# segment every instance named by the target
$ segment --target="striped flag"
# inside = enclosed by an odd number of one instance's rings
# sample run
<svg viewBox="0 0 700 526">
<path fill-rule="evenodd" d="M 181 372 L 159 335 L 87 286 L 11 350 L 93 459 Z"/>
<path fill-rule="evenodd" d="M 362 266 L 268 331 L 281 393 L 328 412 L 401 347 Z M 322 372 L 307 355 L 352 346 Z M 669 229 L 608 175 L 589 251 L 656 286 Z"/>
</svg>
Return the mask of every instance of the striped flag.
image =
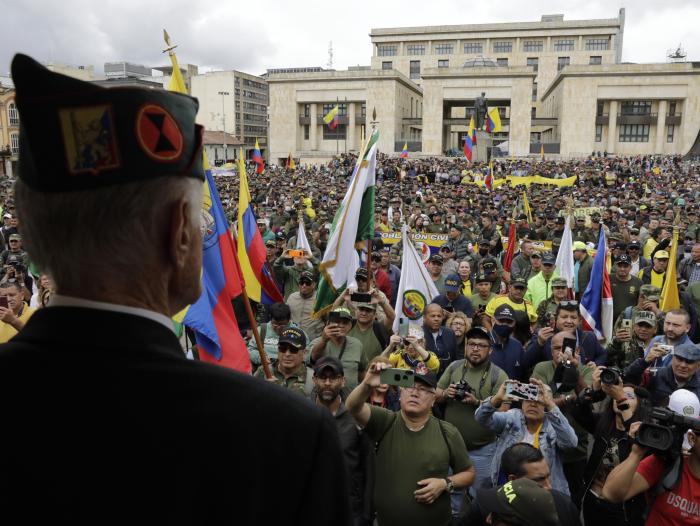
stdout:
<svg viewBox="0 0 700 526">
<path fill-rule="evenodd" d="M 570 216 L 566 215 L 565 226 L 557 255 L 555 267 L 558 276 L 566 279 L 568 295 L 570 299 L 574 299 L 574 272 L 573 245 L 570 221 Z"/>
<path fill-rule="evenodd" d="M 254 149 L 252 158 L 254 162 L 257 166 L 256 167 L 256 174 L 262 174 L 264 170 L 264 163 L 257 138 L 256 139 L 255 147 Z"/>
<path fill-rule="evenodd" d="M 465 139 L 464 146 L 464 153 L 466 158 L 471 162 L 473 157 L 473 148 L 476 143 L 476 132 L 474 123 L 474 119 L 473 114 L 470 120 L 469 125 Z"/>
<path fill-rule="evenodd" d="M 324 123 L 328 125 L 330 129 L 334 129 L 337 127 L 338 123 L 339 106 L 336 104 L 323 118 Z"/>
<path fill-rule="evenodd" d="M 496 133 L 500 132 L 502 127 L 501 124 L 499 108 L 495 107 L 488 110 L 486 118 L 486 131 L 492 133 Z"/>
<path fill-rule="evenodd" d="M 604 229 L 601 227 L 597 252 L 594 259 L 589 283 L 581 299 L 580 312 L 583 319 L 583 328 L 594 332 L 599 340 L 605 339 L 608 343 L 612 339 L 613 315 L 613 305 L 611 287 L 607 262 L 607 247 Z"/>
<path fill-rule="evenodd" d="M 399 157 L 402 158 L 408 158 L 408 151 L 407 142 L 405 142 L 402 150 Z"/>
</svg>

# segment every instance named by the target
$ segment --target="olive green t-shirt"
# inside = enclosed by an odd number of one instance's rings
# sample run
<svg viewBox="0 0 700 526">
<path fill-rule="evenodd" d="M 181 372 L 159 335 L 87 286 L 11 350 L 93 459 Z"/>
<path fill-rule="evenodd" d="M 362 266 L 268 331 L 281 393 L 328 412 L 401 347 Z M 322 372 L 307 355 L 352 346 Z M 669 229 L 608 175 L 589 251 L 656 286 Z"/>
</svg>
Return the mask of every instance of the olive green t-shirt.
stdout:
<svg viewBox="0 0 700 526">
<path fill-rule="evenodd" d="M 323 356 L 331 356 L 339 359 L 343 365 L 346 382 L 346 387 L 348 393 L 358 385 L 359 381 L 359 373 L 366 370 L 368 366 L 368 361 L 363 349 L 362 342 L 351 336 L 346 336 L 346 344 L 343 349 L 343 345 L 338 346 L 329 340 L 326 345 Z M 309 348 L 312 349 L 321 338 L 320 336 L 312 341 Z"/>
<path fill-rule="evenodd" d="M 424 504 L 416 501 L 414 493 L 419 487 L 416 482 L 428 478 L 447 478 L 449 466 L 456 474 L 469 469 L 472 465 L 460 433 L 451 423 L 441 422 L 432 415 L 421 431 L 408 430 L 400 413 L 370 405 L 371 416 L 365 429 L 371 440 L 380 441 L 376 456 L 376 476 L 374 497 L 379 525 L 424 526 L 447 526 L 451 520 L 450 495 L 444 491 L 433 504 Z"/>
<path fill-rule="evenodd" d="M 371 325 L 366 331 L 361 330 L 357 324 L 354 326 L 347 335 L 358 339 L 362 345 L 364 353 L 368 361 L 381 354 L 384 349 L 380 346 L 379 342 Z"/>
<path fill-rule="evenodd" d="M 490 292 L 488 298 L 484 300 L 478 293 L 471 294 L 470 300 L 475 311 L 481 307 L 485 308 L 489 301 L 495 297 L 496 297 L 496 293 Z"/>
<path fill-rule="evenodd" d="M 589 434 L 572 416 L 568 408 L 565 406 L 560 408 L 578 437 L 578 444 L 576 448 L 565 450 L 562 458 L 564 462 L 572 462 L 586 459 L 588 450 Z M 547 361 L 538 363 L 533 370 L 532 377 L 537 379 L 550 386 L 555 397 L 562 393 L 557 393 L 557 386 L 554 382 L 555 370 L 554 364 L 551 359 Z M 589 367 L 579 364 L 578 369 L 579 375 L 582 376 L 585 384 L 590 387 L 592 384 L 592 377 L 593 369 Z"/>
<path fill-rule="evenodd" d="M 440 389 L 447 389 L 450 384 L 456 384 L 464 379 L 476 393 L 476 397 L 481 401 L 496 394 L 501 384 L 508 379 L 507 374 L 495 365 L 490 366 L 495 370 L 494 374 L 488 367 L 489 361 L 476 367 L 466 367 L 467 361 L 463 359 L 454 362 L 447 367 L 437 384 Z M 474 416 L 478 405 L 467 404 L 455 399 L 445 398 L 445 420 L 453 424 L 459 431 L 462 436 L 468 450 L 478 449 L 494 441 L 497 437 L 491 431 L 477 423 Z M 492 382 L 492 377 L 496 377 L 496 383 Z"/>
</svg>

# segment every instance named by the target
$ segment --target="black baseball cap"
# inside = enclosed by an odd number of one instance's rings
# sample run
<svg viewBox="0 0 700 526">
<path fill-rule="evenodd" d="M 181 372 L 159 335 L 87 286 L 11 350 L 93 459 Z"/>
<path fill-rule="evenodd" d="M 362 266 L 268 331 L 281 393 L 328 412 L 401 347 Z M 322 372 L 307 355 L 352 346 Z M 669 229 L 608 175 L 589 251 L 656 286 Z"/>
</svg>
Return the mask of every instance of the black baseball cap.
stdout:
<svg viewBox="0 0 700 526">
<path fill-rule="evenodd" d="M 444 263 L 444 258 L 439 254 L 435 254 L 431 256 L 429 261 L 431 262 L 442 263 L 440 264 Z"/>
<path fill-rule="evenodd" d="M 334 357 L 330 356 L 324 356 L 317 361 L 314 367 L 314 374 L 315 376 L 319 375 L 322 371 L 326 369 L 330 369 L 337 375 L 344 375 L 344 369 L 341 361 Z"/>
<path fill-rule="evenodd" d="M 554 265 L 556 262 L 556 257 L 550 252 L 546 252 L 542 254 L 542 262 L 543 264 Z"/>
<path fill-rule="evenodd" d="M 425 372 L 420 372 L 422 373 L 416 372 L 414 374 L 414 381 L 419 381 L 424 383 L 433 388 L 437 387 L 438 380 L 435 374 L 430 371 Z"/>
<path fill-rule="evenodd" d="M 368 271 L 366 267 L 361 267 L 357 269 L 355 274 L 355 278 L 363 278 L 367 280 L 369 275 Z"/>
<path fill-rule="evenodd" d="M 527 282 L 524 278 L 520 277 L 516 277 L 511 280 L 511 286 L 517 286 L 526 288 L 527 286 Z"/>
<path fill-rule="evenodd" d="M 615 262 L 618 264 L 622 264 L 631 265 L 631 259 L 629 255 L 625 254 L 622 254 L 616 258 Z"/>
<path fill-rule="evenodd" d="M 498 320 L 504 320 L 515 321 L 515 314 L 511 306 L 507 304 L 502 304 L 495 309 L 494 314 L 494 318 Z"/>
<path fill-rule="evenodd" d="M 471 338 L 477 338 L 486 340 L 491 341 L 491 338 L 487 330 L 483 327 L 479 326 L 480 327 L 473 327 L 468 330 L 465 334 L 465 339 L 468 340 Z"/>
<path fill-rule="evenodd" d="M 315 281 L 313 272 L 305 270 L 300 273 L 299 281 L 304 280 L 309 280 L 313 282 Z"/>
<path fill-rule="evenodd" d="M 278 343 L 286 343 L 298 349 L 302 349 L 306 347 L 306 337 L 303 331 L 299 328 L 290 326 L 284 329 L 283 330 L 279 338 Z"/>
</svg>

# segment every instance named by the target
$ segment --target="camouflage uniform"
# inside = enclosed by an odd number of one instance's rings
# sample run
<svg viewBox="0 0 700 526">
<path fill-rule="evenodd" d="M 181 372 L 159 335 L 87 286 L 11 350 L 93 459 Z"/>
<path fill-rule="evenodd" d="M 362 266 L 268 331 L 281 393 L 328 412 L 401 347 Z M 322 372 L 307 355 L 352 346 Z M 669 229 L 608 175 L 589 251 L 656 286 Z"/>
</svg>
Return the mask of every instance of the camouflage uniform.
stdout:
<svg viewBox="0 0 700 526">
<path fill-rule="evenodd" d="M 275 383 L 292 391 L 300 394 L 305 397 L 309 396 L 313 388 L 313 382 L 312 380 L 313 374 L 312 370 L 302 363 L 299 368 L 286 378 L 278 369 L 276 360 L 270 364 L 270 369 L 275 379 Z M 253 376 L 260 378 L 265 378 L 263 366 L 260 366 Z"/>
<path fill-rule="evenodd" d="M 643 357 L 647 345 L 636 336 L 633 327 L 631 329 L 631 341 L 622 342 L 614 338 L 607 346 L 608 360 L 608 364 L 623 369 L 628 366 L 637 359 Z M 634 307 L 638 311 L 632 316 L 633 326 L 640 321 L 643 320 L 649 324 L 658 326 L 658 321 L 657 317 L 653 312 L 647 311 L 643 311 Z M 616 322 L 617 327 L 614 332 L 615 334 L 619 328 Z M 621 321 L 622 315 L 617 319 Z"/>
</svg>

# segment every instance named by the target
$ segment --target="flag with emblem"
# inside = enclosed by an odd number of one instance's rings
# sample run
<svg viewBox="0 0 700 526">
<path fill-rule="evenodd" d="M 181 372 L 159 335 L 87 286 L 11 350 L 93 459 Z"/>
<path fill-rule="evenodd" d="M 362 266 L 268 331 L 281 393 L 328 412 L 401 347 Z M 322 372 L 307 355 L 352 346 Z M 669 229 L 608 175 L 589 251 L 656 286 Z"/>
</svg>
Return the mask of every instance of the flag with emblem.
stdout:
<svg viewBox="0 0 700 526">
<path fill-rule="evenodd" d="M 357 249 L 366 246 L 365 241 L 374 237 L 374 205 L 377 147 L 379 132 L 375 131 L 368 139 L 361 151 L 351 177 L 346 194 L 339 206 L 331 226 L 328 243 L 319 269 L 321 273 L 313 316 L 318 318 L 328 311 L 337 297 L 349 285 L 354 283 L 355 272 L 359 265 L 359 257 Z"/>
<path fill-rule="evenodd" d="M 174 321 L 183 323 L 194 331 L 200 360 L 224 366 L 250 374 L 251 366 L 245 343 L 240 333 L 231 301 L 242 293 L 242 283 L 229 226 L 217 192 L 206 154 L 203 151 L 205 175 L 202 209 L 204 225 L 202 268 L 202 294 L 196 302 L 174 316 Z M 137 123 L 137 135 L 142 144 L 142 148 L 147 148 L 155 155 L 167 157 L 183 145 L 175 135 L 170 116 L 147 106 L 140 111 Z M 175 54 L 170 52 L 173 70 L 168 90 L 187 94 L 186 89 Z"/>
<path fill-rule="evenodd" d="M 394 333 L 398 334 L 400 324 L 408 323 L 415 324 L 422 324 L 423 315 L 426 308 L 439 293 L 425 265 L 421 256 L 416 250 L 408 233 L 408 226 L 404 224 L 402 228 L 402 247 L 403 253 L 400 279 L 395 306 L 396 315 L 393 326 Z"/>
</svg>

